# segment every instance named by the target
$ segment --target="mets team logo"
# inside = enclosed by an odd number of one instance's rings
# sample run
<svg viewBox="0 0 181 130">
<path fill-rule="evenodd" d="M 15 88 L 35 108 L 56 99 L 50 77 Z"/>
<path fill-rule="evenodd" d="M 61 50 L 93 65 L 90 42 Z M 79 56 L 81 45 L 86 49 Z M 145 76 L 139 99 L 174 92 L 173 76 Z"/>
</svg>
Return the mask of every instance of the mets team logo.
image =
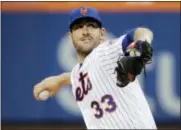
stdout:
<svg viewBox="0 0 181 130">
<path fill-rule="evenodd" d="M 86 15 L 87 13 L 87 8 L 83 7 L 80 9 L 80 13 L 83 15 Z"/>
<path fill-rule="evenodd" d="M 88 76 L 88 73 L 86 73 L 80 72 L 79 75 L 79 80 L 78 78 L 79 85 L 76 89 L 75 93 L 76 97 L 77 102 L 78 101 L 82 101 L 85 95 L 86 96 L 88 94 L 88 90 L 89 92 L 92 88 L 92 82 L 91 84 L 90 80 Z"/>
</svg>

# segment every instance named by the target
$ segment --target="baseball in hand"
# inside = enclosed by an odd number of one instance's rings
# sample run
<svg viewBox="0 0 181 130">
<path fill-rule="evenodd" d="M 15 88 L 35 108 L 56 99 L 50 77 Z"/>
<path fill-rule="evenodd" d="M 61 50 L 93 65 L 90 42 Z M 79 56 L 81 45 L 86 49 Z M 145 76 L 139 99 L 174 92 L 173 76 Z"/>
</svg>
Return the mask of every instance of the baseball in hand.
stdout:
<svg viewBox="0 0 181 130">
<path fill-rule="evenodd" d="M 45 90 L 46 91 L 42 91 L 39 95 L 39 98 L 44 101 L 48 99 L 50 95 L 49 91 Z"/>
</svg>

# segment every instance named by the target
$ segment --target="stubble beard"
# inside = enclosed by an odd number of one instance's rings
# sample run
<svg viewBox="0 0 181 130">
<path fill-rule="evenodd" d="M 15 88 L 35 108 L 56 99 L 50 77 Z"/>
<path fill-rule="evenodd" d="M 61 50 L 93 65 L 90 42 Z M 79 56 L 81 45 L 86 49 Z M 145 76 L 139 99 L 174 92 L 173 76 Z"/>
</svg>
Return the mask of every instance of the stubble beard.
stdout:
<svg viewBox="0 0 181 130">
<path fill-rule="evenodd" d="M 78 49 L 76 49 L 76 50 L 79 55 L 86 56 L 90 54 L 94 48 L 93 49 L 85 50 L 84 50 L 80 48 Z"/>
<path fill-rule="evenodd" d="M 83 46 L 85 45 L 79 45 L 81 46 L 77 45 L 79 46 L 74 45 L 78 54 L 81 55 L 85 56 L 89 55 L 92 51 L 97 45 L 95 45 L 92 47 L 87 47 L 87 48 Z"/>
</svg>

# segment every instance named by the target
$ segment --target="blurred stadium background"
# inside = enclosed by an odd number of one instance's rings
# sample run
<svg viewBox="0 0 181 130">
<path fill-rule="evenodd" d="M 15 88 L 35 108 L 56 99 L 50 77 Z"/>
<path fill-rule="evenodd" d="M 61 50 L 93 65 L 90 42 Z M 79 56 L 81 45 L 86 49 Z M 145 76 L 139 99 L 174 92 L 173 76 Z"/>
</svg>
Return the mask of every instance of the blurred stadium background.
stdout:
<svg viewBox="0 0 181 130">
<path fill-rule="evenodd" d="M 68 12 L 76 7 L 85 6 L 89 6 L 97 8 L 100 12 L 104 25 L 107 29 L 107 39 L 117 37 L 132 28 L 139 26 L 146 26 L 153 30 L 154 36 L 153 46 L 155 50 L 153 64 L 147 67 L 147 77 L 145 81 L 142 75 L 139 78 L 159 128 L 179 128 L 180 116 L 180 30 L 180 2 L 1 2 L 1 56 L 2 54 L 1 65 L 2 69 L 1 72 L 2 77 L 1 94 L 1 121 L 2 129 L 16 129 L 23 130 L 28 128 L 34 130 L 43 129 L 47 129 L 51 130 L 55 129 L 76 128 L 85 128 L 83 120 L 69 87 L 65 87 L 59 91 L 55 97 L 45 102 L 39 102 L 34 99 L 33 94 L 33 86 L 45 77 L 59 74 L 65 71 L 70 71 L 72 67 L 76 64 L 75 51 L 67 36 L 68 28 Z"/>
</svg>

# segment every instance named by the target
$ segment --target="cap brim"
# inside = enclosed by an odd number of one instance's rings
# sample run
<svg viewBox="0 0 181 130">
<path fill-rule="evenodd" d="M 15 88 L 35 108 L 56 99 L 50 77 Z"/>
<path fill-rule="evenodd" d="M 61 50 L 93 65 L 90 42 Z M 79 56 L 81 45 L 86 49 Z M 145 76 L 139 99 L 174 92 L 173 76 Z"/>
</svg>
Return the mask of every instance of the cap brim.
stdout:
<svg viewBox="0 0 181 130">
<path fill-rule="evenodd" d="M 81 17 L 74 20 L 69 26 L 70 30 L 71 29 L 73 25 L 77 23 L 79 21 L 83 19 L 91 19 L 95 21 L 99 24 L 100 28 L 102 27 L 102 22 L 97 19 L 93 17 L 87 16 L 83 17 Z"/>
</svg>

